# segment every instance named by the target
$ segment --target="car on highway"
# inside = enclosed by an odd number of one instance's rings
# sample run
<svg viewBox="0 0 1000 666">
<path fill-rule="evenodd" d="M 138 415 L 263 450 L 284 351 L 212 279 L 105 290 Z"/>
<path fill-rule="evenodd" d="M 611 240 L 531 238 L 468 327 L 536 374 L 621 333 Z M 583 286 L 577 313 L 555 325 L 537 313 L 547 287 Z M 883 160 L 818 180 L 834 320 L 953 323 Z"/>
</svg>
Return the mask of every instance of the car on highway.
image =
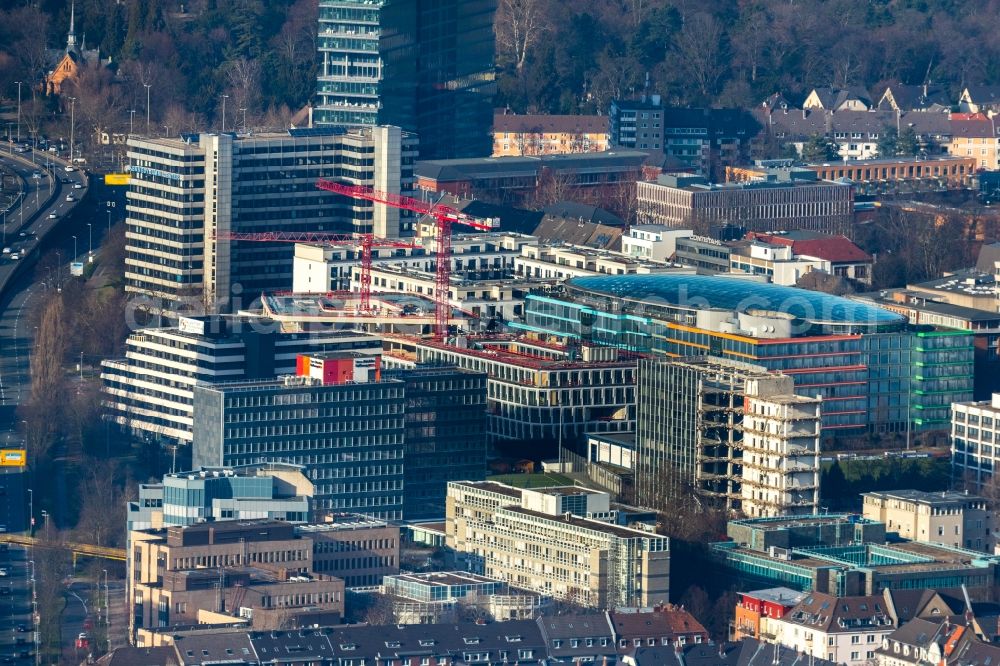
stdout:
<svg viewBox="0 0 1000 666">
<path fill-rule="evenodd" d="M 8 575 L 8 571 L 6 568 L 0 567 L 0 577 L 7 577 Z"/>
<path fill-rule="evenodd" d="M 13 253 L 10 255 L 10 259 L 14 261 L 16 261 L 20 259 L 20 255 L 17 253 Z"/>
<path fill-rule="evenodd" d="M 56 219 L 58 218 L 58 214 L 55 212 L 51 212 L 48 216 L 49 219 Z"/>
<path fill-rule="evenodd" d="M 70 194 L 67 194 L 65 198 L 66 202 L 73 202 L 76 200 L 74 195 Z"/>
<path fill-rule="evenodd" d="M 73 189 L 83 189 L 83 185 L 80 183 L 76 183 L 73 185 Z"/>
<path fill-rule="evenodd" d="M 73 172 L 77 169 L 74 167 L 70 165 L 66 165 L 65 167 L 64 165 L 64 171 L 67 172 Z"/>
<path fill-rule="evenodd" d="M 4 247 L 2 251 L 2 254 L 9 254 L 12 252 L 12 248 L 8 247 Z"/>
</svg>

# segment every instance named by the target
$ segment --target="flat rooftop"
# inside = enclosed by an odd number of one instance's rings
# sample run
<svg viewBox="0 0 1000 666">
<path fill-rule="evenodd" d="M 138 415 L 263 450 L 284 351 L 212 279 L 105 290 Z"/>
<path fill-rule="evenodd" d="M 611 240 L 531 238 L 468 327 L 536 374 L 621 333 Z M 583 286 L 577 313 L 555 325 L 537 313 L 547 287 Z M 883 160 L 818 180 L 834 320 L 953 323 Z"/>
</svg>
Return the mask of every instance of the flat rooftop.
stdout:
<svg viewBox="0 0 1000 666">
<path fill-rule="evenodd" d="M 385 577 L 398 581 L 415 583 L 431 587 L 448 587 L 460 585 L 473 585 L 477 584 L 502 583 L 501 581 L 471 572 L 454 571 L 456 572 L 404 573 Z"/>
<path fill-rule="evenodd" d="M 461 485 L 472 487 L 486 491 L 507 496 L 520 502 L 523 493 L 519 489 L 488 481 L 477 481 L 473 482 L 467 481 L 461 481 Z"/>
<path fill-rule="evenodd" d="M 566 515 L 554 516 L 544 513 L 530 510 L 519 507 L 506 507 L 502 510 L 552 522 L 566 524 L 627 539 L 635 538 L 664 539 L 668 538 L 636 529 L 625 528 L 620 526 L 595 520 L 582 518 L 572 515 Z"/>
<path fill-rule="evenodd" d="M 966 270 L 944 277 L 908 286 L 912 289 L 917 288 L 924 290 L 932 290 L 971 296 L 997 296 L 997 283 L 994 275 L 973 270 Z"/>
<path fill-rule="evenodd" d="M 763 601 L 781 604 L 791 606 L 798 604 L 808 593 L 796 590 L 786 587 L 776 587 L 771 588 L 741 593 L 746 596 Z"/>
<path fill-rule="evenodd" d="M 982 497 L 961 492 L 953 491 L 930 492 L 910 489 L 891 491 L 877 491 L 862 493 L 863 496 L 875 497 L 889 499 L 896 499 L 934 506 L 949 506 L 958 503 L 965 503 L 971 501 L 984 501 Z"/>
<path fill-rule="evenodd" d="M 455 353 L 536 371 L 553 371 L 579 369 L 622 368 L 635 367 L 637 360 L 592 361 L 572 360 L 556 360 L 530 354 L 511 351 L 501 348 L 510 343 L 506 340 L 488 341 L 477 341 L 487 348 L 475 349 L 452 345 L 427 339 L 419 341 L 418 345 L 422 347 Z M 565 388 L 554 386 L 550 388 Z"/>
<path fill-rule="evenodd" d="M 554 496 L 569 496 L 592 495 L 603 495 L 607 493 L 578 486 L 550 486 L 531 489 L 532 492 Z"/>
<path fill-rule="evenodd" d="M 830 514 L 828 515 L 797 516 L 770 518 L 754 518 L 735 520 L 730 521 L 730 524 L 752 527 L 758 529 L 771 530 L 829 525 L 840 523 L 865 524 L 875 524 L 876 521 L 872 521 L 855 514 Z"/>
</svg>

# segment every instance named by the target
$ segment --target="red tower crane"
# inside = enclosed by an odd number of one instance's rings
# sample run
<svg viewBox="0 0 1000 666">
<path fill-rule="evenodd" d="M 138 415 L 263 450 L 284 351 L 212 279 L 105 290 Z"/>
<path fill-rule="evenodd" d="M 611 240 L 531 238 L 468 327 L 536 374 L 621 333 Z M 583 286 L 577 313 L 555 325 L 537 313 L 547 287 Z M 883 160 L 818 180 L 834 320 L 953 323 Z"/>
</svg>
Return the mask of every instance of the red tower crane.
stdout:
<svg viewBox="0 0 1000 666">
<path fill-rule="evenodd" d="M 360 304 L 360 310 L 366 314 L 371 312 L 371 284 L 372 252 L 373 248 L 397 248 L 420 249 L 421 245 L 400 240 L 377 238 L 372 234 L 339 234 L 323 232 L 220 232 L 215 234 L 216 240 L 259 242 L 311 242 L 339 246 L 349 246 L 362 245 Z"/>
<path fill-rule="evenodd" d="M 485 231 L 495 230 L 495 225 L 447 206 L 431 204 L 411 197 L 378 191 L 365 186 L 349 185 L 321 179 L 317 183 L 318 188 L 335 193 L 429 216 L 436 221 L 436 246 L 437 264 L 435 280 L 435 335 L 440 339 L 447 337 L 451 308 L 449 294 L 450 290 L 451 244 L 452 224 L 459 224 Z"/>
</svg>

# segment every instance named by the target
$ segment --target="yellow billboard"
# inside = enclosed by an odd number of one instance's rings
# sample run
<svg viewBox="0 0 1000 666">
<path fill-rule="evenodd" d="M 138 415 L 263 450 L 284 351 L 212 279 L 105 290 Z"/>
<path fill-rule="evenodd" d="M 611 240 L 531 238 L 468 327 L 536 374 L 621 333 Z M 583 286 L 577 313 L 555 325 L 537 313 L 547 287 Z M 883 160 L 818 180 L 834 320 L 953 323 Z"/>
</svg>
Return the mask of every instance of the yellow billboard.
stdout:
<svg viewBox="0 0 1000 666">
<path fill-rule="evenodd" d="M 0 449 L 0 466 L 25 466 L 26 462 L 26 450 L 22 449 Z"/>
<path fill-rule="evenodd" d="M 128 185 L 130 181 L 130 174 L 126 173 L 109 173 L 104 175 L 104 184 L 110 186 L 119 186 Z"/>
</svg>

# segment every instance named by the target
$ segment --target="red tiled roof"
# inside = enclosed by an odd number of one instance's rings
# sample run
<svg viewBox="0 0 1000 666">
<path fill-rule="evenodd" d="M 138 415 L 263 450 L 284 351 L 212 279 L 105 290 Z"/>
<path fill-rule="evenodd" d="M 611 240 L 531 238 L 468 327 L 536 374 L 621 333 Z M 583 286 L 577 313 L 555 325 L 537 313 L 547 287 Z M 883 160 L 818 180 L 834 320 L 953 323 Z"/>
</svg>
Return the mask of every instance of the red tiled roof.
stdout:
<svg viewBox="0 0 1000 666">
<path fill-rule="evenodd" d="M 625 639 L 667 636 L 672 638 L 682 635 L 702 634 L 707 637 L 707 630 L 688 612 L 679 608 L 670 608 L 647 612 L 613 612 L 609 614 L 617 637 Z"/>
<path fill-rule="evenodd" d="M 822 238 L 804 239 L 793 239 L 777 235 L 758 233 L 748 234 L 748 238 L 755 239 L 773 245 L 791 246 L 795 255 L 814 257 L 836 263 L 855 263 L 872 261 L 872 257 L 865 252 L 844 235 L 835 235 Z"/>
</svg>

